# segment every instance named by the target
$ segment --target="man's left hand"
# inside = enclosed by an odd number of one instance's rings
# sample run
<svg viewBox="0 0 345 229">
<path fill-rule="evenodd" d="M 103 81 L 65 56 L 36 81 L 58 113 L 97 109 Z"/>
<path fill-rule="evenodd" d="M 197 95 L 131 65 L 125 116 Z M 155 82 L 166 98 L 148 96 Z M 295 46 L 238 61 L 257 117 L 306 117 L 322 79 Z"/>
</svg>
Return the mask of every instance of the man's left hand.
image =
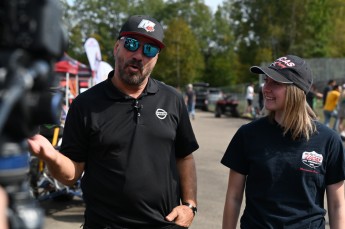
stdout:
<svg viewBox="0 0 345 229">
<path fill-rule="evenodd" d="M 175 207 L 170 214 L 166 216 L 166 219 L 171 222 L 172 221 L 176 222 L 174 223 L 176 224 L 183 227 L 187 227 L 188 228 L 191 224 L 193 220 L 194 216 L 193 210 L 189 208 L 190 207 L 184 205 L 180 205 L 180 206 Z"/>
</svg>

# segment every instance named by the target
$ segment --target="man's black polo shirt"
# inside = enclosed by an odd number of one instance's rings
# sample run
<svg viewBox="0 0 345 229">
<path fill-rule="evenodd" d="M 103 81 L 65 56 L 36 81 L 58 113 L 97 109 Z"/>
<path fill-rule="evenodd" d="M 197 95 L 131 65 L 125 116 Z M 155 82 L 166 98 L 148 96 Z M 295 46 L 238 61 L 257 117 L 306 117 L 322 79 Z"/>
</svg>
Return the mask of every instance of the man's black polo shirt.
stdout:
<svg viewBox="0 0 345 229">
<path fill-rule="evenodd" d="M 61 148 L 61 152 L 74 161 L 86 163 L 84 175 L 82 179 L 82 188 L 86 207 L 85 216 L 87 224 L 98 228 L 108 226 L 115 228 L 160 228 L 173 224 L 163 219 L 175 206 L 179 205 L 180 197 L 180 189 L 178 173 L 176 166 L 176 157 L 184 157 L 195 151 L 198 147 L 191 125 L 188 114 L 182 95 L 173 88 L 153 79 L 149 79 L 148 84 L 142 95 L 138 99 L 134 99 L 120 92 L 111 82 L 112 71 L 107 80 L 96 85 L 78 96 L 73 102 L 68 112 Z"/>
</svg>

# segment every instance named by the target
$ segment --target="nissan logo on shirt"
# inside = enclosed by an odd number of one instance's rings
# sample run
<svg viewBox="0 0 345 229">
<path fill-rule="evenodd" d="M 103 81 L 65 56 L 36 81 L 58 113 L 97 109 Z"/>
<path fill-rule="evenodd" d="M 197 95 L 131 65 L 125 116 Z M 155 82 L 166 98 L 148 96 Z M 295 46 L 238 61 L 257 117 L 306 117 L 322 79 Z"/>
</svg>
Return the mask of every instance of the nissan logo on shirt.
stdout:
<svg viewBox="0 0 345 229">
<path fill-rule="evenodd" d="M 156 116 L 160 119 L 165 119 L 167 115 L 167 112 L 165 110 L 158 108 L 156 111 Z"/>
</svg>

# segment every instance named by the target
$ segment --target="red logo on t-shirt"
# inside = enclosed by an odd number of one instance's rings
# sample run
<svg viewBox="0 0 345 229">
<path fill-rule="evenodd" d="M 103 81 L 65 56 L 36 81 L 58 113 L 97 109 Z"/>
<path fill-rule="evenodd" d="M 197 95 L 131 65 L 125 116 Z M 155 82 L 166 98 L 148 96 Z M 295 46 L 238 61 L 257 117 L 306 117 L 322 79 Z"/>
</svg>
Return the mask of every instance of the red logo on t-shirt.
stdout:
<svg viewBox="0 0 345 229">
<path fill-rule="evenodd" d="M 310 152 L 303 152 L 302 157 L 302 162 L 306 165 L 314 169 L 317 167 L 321 166 L 322 162 L 323 162 L 323 158 L 322 154 L 319 154 L 314 151 Z"/>
</svg>

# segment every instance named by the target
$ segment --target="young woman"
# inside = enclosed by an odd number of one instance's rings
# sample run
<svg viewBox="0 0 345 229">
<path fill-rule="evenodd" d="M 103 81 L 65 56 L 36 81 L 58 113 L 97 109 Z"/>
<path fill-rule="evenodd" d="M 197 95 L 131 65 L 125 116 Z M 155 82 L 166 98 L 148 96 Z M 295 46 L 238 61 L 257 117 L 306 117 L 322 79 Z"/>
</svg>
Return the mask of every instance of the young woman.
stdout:
<svg viewBox="0 0 345 229">
<path fill-rule="evenodd" d="M 306 102 L 306 95 L 312 84 L 312 77 L 311 70 L 306 62 L 297 56 L 287 55 L 276 60 L 269 67 L 251 67 L 251 72 L 265 75 L 265 83 L 262 90 L 264 97 L 264 104 L 267 115 L 240 128 L 231 141 L 220 163 L 230 168 L 229 178 L 223 217 L 223 229 L 235 229 L 237 224 L 244 192 L 246 193 L 245 206 L 240 222 L 241 228 L 246 229 L 270 228 L 275 229 L 284 228 L 325 228 L 325 218 L 324 197 L 325 191 L 327 196 L 329 223 L 331 228 L 344 228 L 345 222 L 345 203 L 344 196 L 345 162 L 343 144 L 338 134 L 316 120 L 316 115 Z"/>
</svg>

